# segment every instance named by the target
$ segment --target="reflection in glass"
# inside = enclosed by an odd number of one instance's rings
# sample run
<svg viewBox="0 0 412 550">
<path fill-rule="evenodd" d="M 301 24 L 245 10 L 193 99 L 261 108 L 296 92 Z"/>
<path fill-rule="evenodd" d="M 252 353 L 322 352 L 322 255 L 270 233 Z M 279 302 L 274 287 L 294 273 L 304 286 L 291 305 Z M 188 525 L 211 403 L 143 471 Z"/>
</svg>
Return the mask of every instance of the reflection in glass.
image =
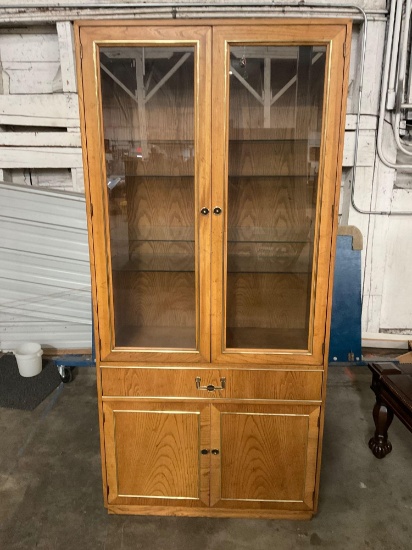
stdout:
<svg viewBox="0 0 412 550">
<path fill-rule="evenodd" d="M 258 46 L 247 45 L 230 47 L 228 198 L 226 329 L 226 347 L 257 349 L 308 349 L 310 328 L 313 259 L 316 215 L 326 48 L 322 47 Z"/>
<path fill-rule="evenodd" d="M 107 180 L 115 335 L 115 347 L 123 347 L 196 349 L 194 193 L 194 50 L 189 47 L 106 47 L 100 49 L 103 123 Z"/>
</svg>

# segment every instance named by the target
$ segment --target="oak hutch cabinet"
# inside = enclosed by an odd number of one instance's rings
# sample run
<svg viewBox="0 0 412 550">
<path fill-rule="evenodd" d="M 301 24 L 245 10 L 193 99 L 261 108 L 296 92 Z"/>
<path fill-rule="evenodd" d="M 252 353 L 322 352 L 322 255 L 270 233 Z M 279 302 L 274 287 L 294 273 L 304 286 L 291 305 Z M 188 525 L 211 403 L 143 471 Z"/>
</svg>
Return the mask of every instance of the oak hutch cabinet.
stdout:
<svg viewBox="0 0 412 550">
<path fill-rule="evenodd" d="M 351 25 L 345 19 L 258 19 L 254 20 L 211 20 L 83 22 L 76 25 L 80 96 L 96 338 L 102 464 L 105 503 L 111 513 L 309 518 L 317 510 L 331 299 Z"/>
</svg>

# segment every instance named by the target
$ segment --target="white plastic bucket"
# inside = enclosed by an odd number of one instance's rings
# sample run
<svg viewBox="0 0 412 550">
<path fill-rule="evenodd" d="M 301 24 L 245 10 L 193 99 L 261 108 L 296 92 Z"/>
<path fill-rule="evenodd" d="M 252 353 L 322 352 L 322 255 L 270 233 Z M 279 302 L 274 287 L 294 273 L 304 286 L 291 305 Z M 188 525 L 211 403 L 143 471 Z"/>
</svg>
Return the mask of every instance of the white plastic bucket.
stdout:
<svg viewBox="0 0 412 550">
<path fill-rule="evenodd" d="M 42 369 L 42 359 L 43 351 L 41 348 L 40 344 L 34 343 L 24 343 L 17 347 L 14 352 L 17 362 L 20 375 L 24 377 L 31 377 L 40 373 Z"/>
</svg>

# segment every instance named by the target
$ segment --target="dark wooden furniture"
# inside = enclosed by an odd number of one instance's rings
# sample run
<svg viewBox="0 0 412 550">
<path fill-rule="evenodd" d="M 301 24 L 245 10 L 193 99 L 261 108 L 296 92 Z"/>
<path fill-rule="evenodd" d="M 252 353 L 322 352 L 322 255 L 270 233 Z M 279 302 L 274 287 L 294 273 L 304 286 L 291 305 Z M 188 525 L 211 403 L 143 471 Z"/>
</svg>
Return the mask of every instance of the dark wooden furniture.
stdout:
<svg viewBox="0 0 412 550">
<path fill-rule="evenodd" d="M 369 363 L 368 366 L 372 373 L 372 383 L 371 388 L 374 392 L 376 397 L 376 402 L 373 411 L 373 416 L 376 428 L 374 437 L 370 439 L 369 446 L 373 453 L 378 458 L 383 458 L 393 449 L 387 434 L 387 432 L 395 414 L 412 433 L 412 364 L 378 363 Z"/>
</svg>

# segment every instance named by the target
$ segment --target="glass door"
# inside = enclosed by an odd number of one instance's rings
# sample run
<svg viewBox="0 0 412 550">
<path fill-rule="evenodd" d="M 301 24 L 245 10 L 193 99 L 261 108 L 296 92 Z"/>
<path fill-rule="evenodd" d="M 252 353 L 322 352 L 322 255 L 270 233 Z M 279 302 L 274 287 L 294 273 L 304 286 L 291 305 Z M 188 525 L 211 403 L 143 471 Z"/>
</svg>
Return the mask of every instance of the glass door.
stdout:
<svg viewBox="0 0 412 550">
<path fill-rule="evenodd" d="M 210 162 L 210 136 L 206 129 L 210 126 L 209 99 L 205 82 L 210 82 L 208 37 L 210 32 L 207 28 L 183 29 L 160 27 L 156 29 L 146 27 L 122 28 L 116 28 L 114 40 L 101 40 L 95 35 L 92 43 L 85 40 L 84 62 L 89 65 L 96 77 L 94 95 L 89 82 L 83 81 L 86 101 L 86 129 L 88 133 L 88 148 L 100 147 L 105 152 L 100 162 L 90 161 L 92 204 L 102 204 L 102 209 L 93 212 L 93 225 L 97 230 L 95 241 L 96 276 L 98 300 L 98 320 L 107 330 L 100 328 L 102 360 L 150 360 L 195 361 L 208 360 L 210 355 L 209 298 L 210 216 L 200 213 L 210 208 L 209 166 Z M 101 110 L 89 105 L 98 94 Z M 95 66 L 90 65 L 94 55 Z"/>
<path fill-rule="evenodd" d="M 214 168 L 213 206 L 214 288 L 214 308 L 213 359 L 224 362 L 236 362 L 245 359 L 249 362 L 322 364 L 331 248 L 332 208 L 336 187 L 336 168 L 340 122 L 343 70 L 342 49 L 331 48 L 331 40 L 342 41 L 342 28 L 281 23 L 277 26 L 252 27 L 239 29 L 219 28 L 214 30 L 214 106 L 218 97 L 224 97 L 221 111 L 213 113 L 214 159 L 220 159 Z"/>
</svg>

